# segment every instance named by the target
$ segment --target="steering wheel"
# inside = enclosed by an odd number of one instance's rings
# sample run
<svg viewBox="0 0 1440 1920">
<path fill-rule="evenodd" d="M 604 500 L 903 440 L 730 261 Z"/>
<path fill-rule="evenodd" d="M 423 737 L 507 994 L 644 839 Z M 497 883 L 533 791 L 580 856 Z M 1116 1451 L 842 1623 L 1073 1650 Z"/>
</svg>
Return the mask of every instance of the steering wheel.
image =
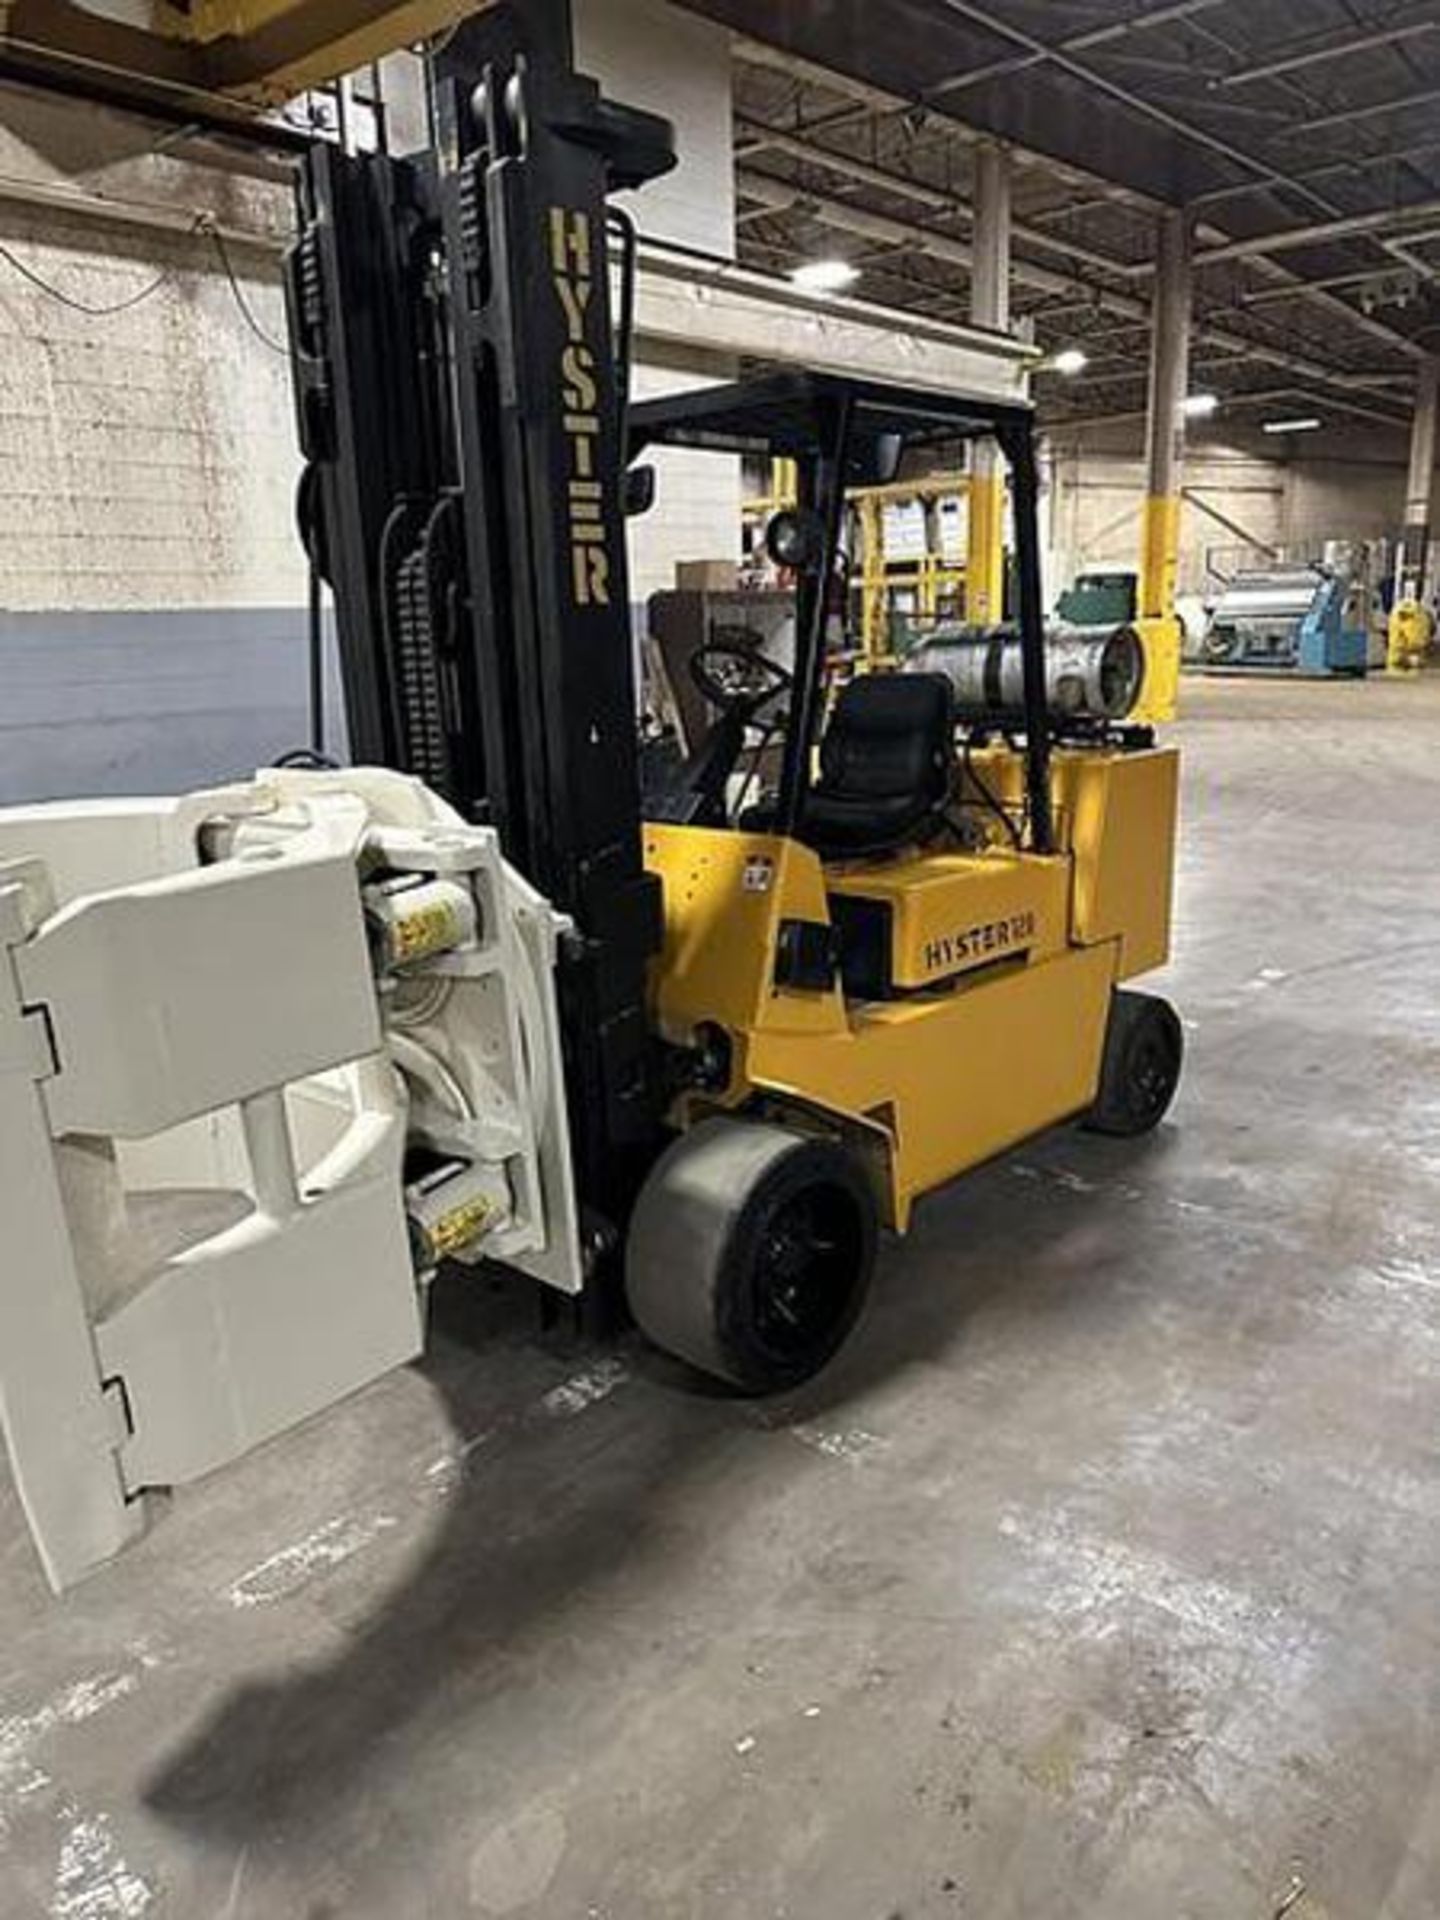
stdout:
<svg viewBox="0 0 1440 1920">
<path fill-rule="evenodd" d="M 691 656 L 688 664 L 691 678 L 702 695 L 724 714 L 750 718 L 771 701 L 790 691 L 795 681 L 791 671 L 739 640 L 719 638 L 705 643 Z"/>
</svg>

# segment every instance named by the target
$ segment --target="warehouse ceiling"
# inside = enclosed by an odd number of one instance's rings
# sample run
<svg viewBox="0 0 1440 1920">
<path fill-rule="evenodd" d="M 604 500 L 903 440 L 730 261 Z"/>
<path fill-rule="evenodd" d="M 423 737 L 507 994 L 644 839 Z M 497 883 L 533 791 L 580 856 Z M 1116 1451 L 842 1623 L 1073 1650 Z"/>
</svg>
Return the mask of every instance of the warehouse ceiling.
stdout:
<svg viewBox="0 0 1440 1920">
<path fill-rule="evenodd" d="M 1015 154 L 1013 314 L 1046 350 L 1081 346 L 1090 358 L 1080 378 L 1042 372 L 1037 390 L 1048 424 L 1139 415 L 1143 406 L 1156 215 L 1185 206 L 1196 221 L 1196 335 L 1191 388 L 1219 394 L 1228 420 L 1319 413 L 1327 424 L 1407 421 L 1417 360 L 1440 347 L 1440 0 L 784 0 L 678 0 L 735 31 L 735 135 L 741 260 L 775 272 L 838 253 L 860 268 L 859 294 L 934 319 L 967 317 L 974 160 L 979 141 L 999 138 Z M 464 9 L 466 0 L 167 0 L 160 10 L 182 37 L 127 25 L 147 12 L 138 0 L 0 0 L 0 74 L 50 80 L 97 97 L 153 99 L 185 123 L 250 121 L 261 101 L 395 45 Z M 188 57 L 205 83 L 166 66 Z M 232 31 L 236 19 L 259 23 L 248 39 Z"/>
<path fill-rule="evenodd" d="M 1047 350 L 1079 344 L 1091 357 L 1080 379 L 1049 375 L 1038 390 L 1049 422 L 1129 415 L 1144 408 L 1147 309 L 1158 210 L 1185 205 L 1196 217 L 1196 326 L 1192 389 L 1219 393 L 1228 419 L 1320 411 L 1328 423 L 1406 420 L 1417 358 L 1440 347 L 1440 9 L 1433 0 L 1118 0 L 787 0 L 687 0 L 687 5 L 737 31 L 735 100 L 741 259 L 775 271 L 838 253 L 863 271 L 855 292 L 932 317 L 966 317 L 973 159 L 978 139 L 997 136 L 1016 151 L 1013 309 Z"/>
</svg>

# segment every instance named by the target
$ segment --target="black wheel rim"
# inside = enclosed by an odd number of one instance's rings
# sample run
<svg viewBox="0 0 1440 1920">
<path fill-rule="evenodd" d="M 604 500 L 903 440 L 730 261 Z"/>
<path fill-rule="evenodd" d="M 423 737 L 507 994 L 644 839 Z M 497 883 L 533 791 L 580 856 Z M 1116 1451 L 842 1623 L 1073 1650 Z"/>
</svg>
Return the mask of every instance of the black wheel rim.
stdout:
<svg viewBox="0 0 1440 1920">
<path fill-rule="evenodd" d="M 835 1345 L 848 1328 L 864 1257 L 863 1225 L 855 1197 L 839 1185 L 817 1184 L 785 1199 L 763 1225 L 751 1272 L 751 1322 L 755 1341 L 769 1359 L 786 1366 L 799 1364 Z"/>
<path fill-rule="evenodd" d="M 1132 1056 L 1130 1078 L 1131 1097 L 1135 1113 L 1148 1120 L 1156 1119 L 1163 1113 L 1172 1095 L 1178 1071 L 1177 1049 L 1170 1033 L 1152 1025 L 1138 1040 Z"/>
</svg>

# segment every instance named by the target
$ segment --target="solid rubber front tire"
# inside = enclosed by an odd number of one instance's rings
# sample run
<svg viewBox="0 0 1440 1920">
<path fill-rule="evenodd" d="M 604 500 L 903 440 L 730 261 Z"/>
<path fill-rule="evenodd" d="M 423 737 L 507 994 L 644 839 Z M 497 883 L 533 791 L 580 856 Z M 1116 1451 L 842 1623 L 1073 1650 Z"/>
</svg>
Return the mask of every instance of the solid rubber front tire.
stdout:
<svg viewBox="0 0 1440 1920">
<path fill-rule="evenodd" d="M 639 1326 L 657 1346 L 751 1394 L 790 1390 L 819 1371 L 841 1346 L 861 1311 L 873 1269 L 878 1230 L 876 1200 L 865 1170 L 840 1142 L 768 1123 L 720 1117 L 703 1121 L 674 1142 L 655 1164 L 641 1192 L 631 1222 L 626 1251 L 626 1299 Z"/>
<path fill-rule="evenodd" d="M 1179 1018 L 1170 1002 L 1155 996 L 1117 988 L 1112 997 L 1099 1086 L 1095 1102 L 1082 1123 L 1090 1130 L 1118 1137 L 1136 1137 L 1152 1130 L 1163 1118 L 1173 1099 L 1183 1068 L 1184 1038 Z"/>
</svg>

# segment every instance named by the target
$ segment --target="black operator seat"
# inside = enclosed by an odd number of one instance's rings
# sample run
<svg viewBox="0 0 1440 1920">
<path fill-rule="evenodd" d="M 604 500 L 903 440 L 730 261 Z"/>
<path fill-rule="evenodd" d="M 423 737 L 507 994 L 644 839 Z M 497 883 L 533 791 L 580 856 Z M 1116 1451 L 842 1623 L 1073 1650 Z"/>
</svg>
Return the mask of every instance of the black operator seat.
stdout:
<svg viewBox="0 0 1440 1920">
<path fill-rule="evenodd" d="M 849 682 L 838 695 L 820 744 L 820 773 L 805 802 L 799 837 L 824 857 L 856 857 L 883 853 L 931 836 L 941 825 L 951 796 L 954 762 L 953 688 L 944 675 L 872 672 Z M 740 825 L 765 830 L 774 825 L 774 808 L 756 806 L 743 815 Z"/>
</svg>

